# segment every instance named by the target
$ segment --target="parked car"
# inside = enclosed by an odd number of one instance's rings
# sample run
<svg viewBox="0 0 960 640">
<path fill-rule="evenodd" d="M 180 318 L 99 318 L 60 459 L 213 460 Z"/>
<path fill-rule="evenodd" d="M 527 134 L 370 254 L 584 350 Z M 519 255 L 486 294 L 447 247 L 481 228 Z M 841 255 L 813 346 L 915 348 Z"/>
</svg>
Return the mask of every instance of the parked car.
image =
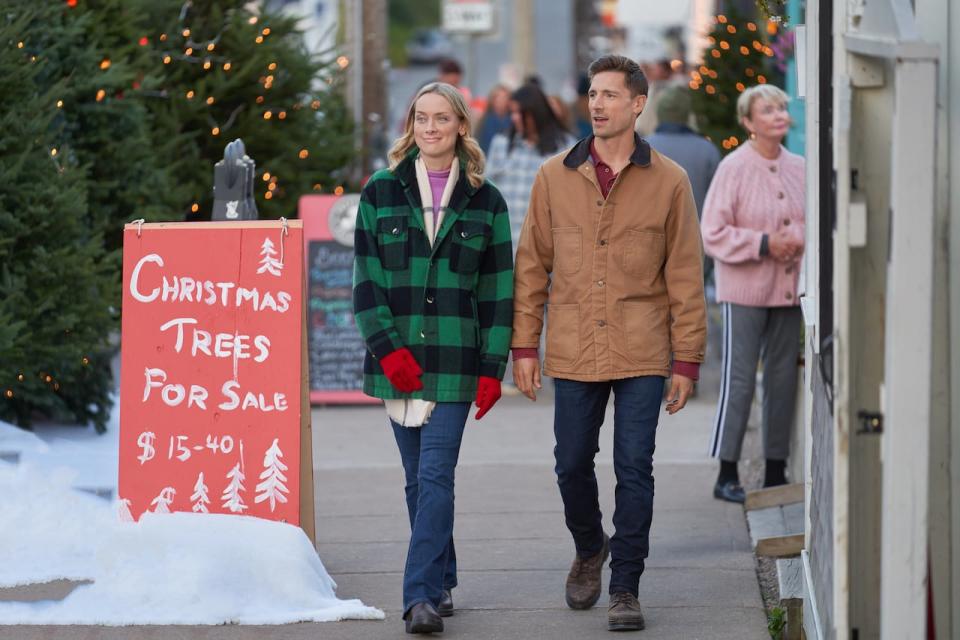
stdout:
<svg viewBox="0 0 960 640">
<path fill-rule="evenodd" d="M 454 45 L 445 33 L 438 29 L 423 29 L 415 32 L 406 45 L 406 51 L 408 59 L 411 64 L 431 64 L 454 55 Z"/>
</svg>

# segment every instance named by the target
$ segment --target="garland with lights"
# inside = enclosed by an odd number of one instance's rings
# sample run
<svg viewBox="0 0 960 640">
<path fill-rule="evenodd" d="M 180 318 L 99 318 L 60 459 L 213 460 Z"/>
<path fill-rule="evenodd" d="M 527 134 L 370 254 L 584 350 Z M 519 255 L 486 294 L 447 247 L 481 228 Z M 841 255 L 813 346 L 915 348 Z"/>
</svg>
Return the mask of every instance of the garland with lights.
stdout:
<svg viewBox="0 0 960 640">
<path fill-rule="evenodd" d="M 780 31 L 779 21 L 772 19 L 764 23 L 742 18 L 734 12 L 714 16 L 712 31 L 708 35 L 709 47 L 704 54 L 704 61 L 699 67 L 691 71 L 689 85 L 693 91 L 692 102 L 699 130 L 720 148 L 722 153 L 729 153 L 746 139 L 746 134 L 736 117 L 736 103 L 739 96 L 747 87 L 768 82 L 782 87 L 783 73 L 777 68 L 775 48 Z"/>
</svg>

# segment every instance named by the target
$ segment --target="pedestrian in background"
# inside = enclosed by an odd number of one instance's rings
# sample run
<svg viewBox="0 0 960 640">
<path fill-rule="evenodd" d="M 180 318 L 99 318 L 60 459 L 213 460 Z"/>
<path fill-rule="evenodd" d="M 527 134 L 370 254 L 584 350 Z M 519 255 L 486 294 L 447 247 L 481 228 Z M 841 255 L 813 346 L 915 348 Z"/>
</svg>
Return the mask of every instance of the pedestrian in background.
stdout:
<svg viewBox="0 0 960 640">
<path fill-rule="evenodd" d="M 504 84 L 497 84 L 491 90 L 488 96 L 485 111 L 477 127 L 478 133 L 477 139 L 485 154 L 489 153 L 491 141 L 496 134 L 509 131 L 511 125 L 510 100 L 510 92 Z"/>
<path fill-rule="evenodd" d="M 664 90 L 657 105 L 657 118 L 658 122 L 655 132 L 647 138 L 651 146 L 676 162 L 686 171 L 691 184 L 697 208 L 698 216 L 702 216 L 705 197 L 720 160 L 720 154 L 716 147 L 688 125 L 691 112 L 691 96 L 689 87 L 673 86 Z M 704 263 L 704 279 L 709 280 L 713 267 L 712 259 L 706 257 Z"/>
<path fill-rule="evenodd" d="M 487 176 L 499 189 L 507 203 L 510 216 L 512 235 L 515 248 L 519 240 L 520 232 L 527 210 L 531 190 L 538 171 L 547 159 L 572 145 L 576 140 L 558 119 L 545 94 L 536 84 L 526 84 L 515 91 L 510 97 L 509 106 L 512 125 L 506 133 L 494 136 L 487 158 Z"/>
<path fill-rule="evenodd" d="M 408 110 L 404 132 L 389 152 L 390 168 L 376 172 L 362 190 L 356 225 L 353 302 L 358 329 L 368 348 L 364 361 L 364 393 L 384 400 L 406 477 L 405 493 L 411 531 L 403 580 L 403 616 L 407 633 L 426 633 L 443 631 L 441 616 L 453 615 L 452 589 L 458 584 L 454 543 L 454 474 L 470 402 L 476 400 L 478 420 L 498 401 L 510 341 L 512 314 L 512 247 L 507 206 L 498 190 L 483 177 L 484 156 L 472 134 L 468 106 L 455 86 L 434 82 L 422 88 Z"/>
<path fill-rule="evenodd" d="M 805 171 L 803 158 L 786 150 L 781 143 L 792 122 L 787 110 L 788 96 L 780 89 L 768 84 L 748 88 L 737 100 L 737 115 L 751 139 L 721 161 L 706 198 L 702 223 L 704 250 L 715 259 L 717 301 L 723 305 L 723 365 L 720 396 L 710 449 L 711 455 L 720 459 L 720 470 L 714 489 L 715 498 L 742 503 L 746 498 L 736 470 L 754 394 L 758 361 L 763 360 L 762 434 L 766 461 L 764 487 L 784 484 L 795 405 L 798 355 L 800 345 L 801 315 L 797 293 L 800 261 L 804 248 Z"/>
<path fill-rule="evenodd" d="M 566 581 L 566 603 L 573 609 L 589 609 L 600 599 L 602 567 L 612 555 L 607 628 L 611 630 L 641 630 L 645 623 L 637 595 L 648 552 L 654 493 L 653 456 L 665 378 L 672 375 L 666 410 L 671 416 L 684 407 L 705 352 L 706 322 L 699 229 L 691 187 L 683 170 L 634 133 L 635 122 L 645 105 L 647 83 L 638 65 L 626 57 L 610 55 L 591 63 L 589 98 L 594 135 L 579 141 L 569 152 L 550 158 L 536 175 L 517 253 L 513 348 L 515 383 L 533 401 L 542 384 L 538 348 L 546 309 L 548 316 L 544 372 L 555 378 L 555 467 L 567 524 L 577 551 Z M 603 530 L 594 460 L 611 390 L 614 395 L 613 456 L 616 476 L 614 534 L 610 539 Z"/>
</svg>

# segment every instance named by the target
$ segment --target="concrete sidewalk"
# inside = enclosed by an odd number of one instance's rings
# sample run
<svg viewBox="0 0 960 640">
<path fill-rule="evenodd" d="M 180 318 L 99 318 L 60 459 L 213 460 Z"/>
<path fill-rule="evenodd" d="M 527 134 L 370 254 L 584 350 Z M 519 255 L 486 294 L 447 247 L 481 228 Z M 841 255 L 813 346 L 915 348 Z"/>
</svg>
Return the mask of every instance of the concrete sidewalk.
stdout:
<svg viewBox="0 0 960 640">
<path fill-rule="evenodd" d="M 572 611 L 564 605 L 564 581 L 573 553 L 553 472 L 552 397 L 548 391 L 535 404 L 522 397 L 505 397 L 480 423 L 470 418 L 458 468 L 456 531 L 461 584 L 454 592 L 457 615 L 446 620 L 444 637 L 480 639 L 497 638 L 587 639 L 611 637 L 606 628 L 606 592 L 591 611 Z M 303 624 L 268 627 L 0 627 L 0 637 L 17 639 L 172 638 L 216 640 L 306 639 L 357 640 L 406 637 L 401 619 L 401 584 L 408 533 L 399 456 L 382 407 L 318 408 L 313 411 L 318 547 L 321 559 L 339 584 L 338 595 L 385 609 L 386 621 Z M 769 638 L 742 508 L 711 498 L 716 465 L 706 454 L 715 398 L 709 394 L 694 400 L 678 416 L 661 416 L 655 467 L 657 493 L 648 566 L 640 585 L 640 596 L 648 627 L 635 637 L 649 639 L 759 640 Z M 612 401 L 597 460 L 606 531 L 613 532 Z"/>
<path fill-rule="evenodd" d="M 548 392 L 535 404 L 521 397 L 507 397 L 480 422 L 470 419 L 458 466 L 456 531 L 460 584 L 453 594 L 458 613 L 446 621 L 445 637 L 494 638 L 606 638 L 606 591 L 595 608 L 585 612 L 572 611 L 564 605 L 564 580 L 574 553 L 553 471 L 552 398 Z M 715 463 L 705 455 L 715 405 L 711 397 L 693 400 L 677 417 L 662 415 L 655 464 L 657 494 L 648 566 L 639 589 L 648 627 L 639 637 L 651 639 L 768 639 L 751 549 L 741 507 L 712 499 Z M 357 597 L 386 611 L 387 621 L 341 623 L 318 630 L 322 638 L 404 638 L 401 614 L 401 582 L 409 530 L 405 512 L 399 456 L 381 408 L 318 409 L 314 414 L 319 553 L 339 586 L 339 597 Z M 612 401 L 597 460 L 606 530 L 613 533 Z"/>
</svg>

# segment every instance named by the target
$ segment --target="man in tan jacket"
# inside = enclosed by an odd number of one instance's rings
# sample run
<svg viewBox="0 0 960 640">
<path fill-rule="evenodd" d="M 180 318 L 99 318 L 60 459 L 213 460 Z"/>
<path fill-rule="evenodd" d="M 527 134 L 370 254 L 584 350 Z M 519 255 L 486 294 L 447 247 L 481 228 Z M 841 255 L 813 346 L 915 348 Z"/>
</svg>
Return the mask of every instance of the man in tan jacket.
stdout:
<svg viewBox="0 0 960 640">
<path fill-rule="evenodd" d="M 538 352 L 545 308 L 548 316 L 544 373 L 555 378 L 556 471 L 568 525 L 577 551 L 566 585 L 566 602 L 574 609 L 589 609 L 599 600 L 602 565 L 612 554 L 608 627 L 612 630 L 643 629 L 644 621 L 636 595 L 647 555 L 654 494 L 652 459 L 665 378 L 672 377 L 666 411 L 672 415 L 684 407 L 704 356 L 706 336 L 705 302 L 702 285 L 702 255 L 696 208 L 688 178 L 682 169 L 634 134 L 634 123 L 646 103 L 647 82 L 636 62 L 611 54 L 591 63 L 589 102 L 594 134 L 542 165 L 534 185 L 516 256 L 513 338 L 514 378 L 519 389 L 533 401 L 542 385 Z M 609 539 L 602 529 L 594 458 L 610 390 L 614 393 L 614 463 L 617 479 L 613 537 Z"/>
</svg>

